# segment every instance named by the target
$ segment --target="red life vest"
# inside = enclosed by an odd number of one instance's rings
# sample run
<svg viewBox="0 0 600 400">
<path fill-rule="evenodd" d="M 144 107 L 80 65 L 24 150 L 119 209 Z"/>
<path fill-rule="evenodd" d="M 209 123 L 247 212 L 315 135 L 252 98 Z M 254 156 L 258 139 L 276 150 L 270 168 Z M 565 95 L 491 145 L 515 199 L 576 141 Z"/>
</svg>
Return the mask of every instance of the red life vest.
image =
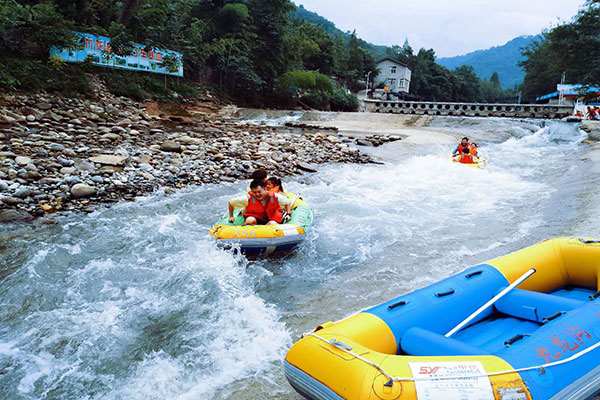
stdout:
<svg viewBox="0 0 600 400">
<path fill-rule="evenodd" d="M 252 192 L 248 192 L 249 196 L 248 204 L 243 215 L 245 217 L 254 217 L 260 220 L 274 221 L 278 223 L 281 223 L 283 219 L 283 212 L 274 193 L 268 193 L 267 202 L 265 206 L 253 196 Z"/>
</svg>

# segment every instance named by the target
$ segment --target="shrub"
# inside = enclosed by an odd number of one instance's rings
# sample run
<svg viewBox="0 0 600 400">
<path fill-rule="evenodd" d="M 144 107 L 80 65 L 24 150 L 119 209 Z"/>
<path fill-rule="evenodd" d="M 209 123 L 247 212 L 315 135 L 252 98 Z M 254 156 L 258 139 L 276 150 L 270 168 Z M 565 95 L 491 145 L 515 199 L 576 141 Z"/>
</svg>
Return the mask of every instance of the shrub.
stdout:
<svg viewBox="0 0 600 400">
<path fill-rule="evenodd" d="M 316 91 L 312 91 L 303 95 L 300 100 L 308 106 L 312 108 L 323 110 L 329 109 L 330 95 L 329 93 Z"/>
<path fill-rule="evenodd" d="M 358 111 L 359 103 L 356 95 L 347 93 L 344 89 L 337 89 L 331 96 L 330 103 L 330 107 L 332 111 L 343 111 L 347 112 Z"/>
</svg>

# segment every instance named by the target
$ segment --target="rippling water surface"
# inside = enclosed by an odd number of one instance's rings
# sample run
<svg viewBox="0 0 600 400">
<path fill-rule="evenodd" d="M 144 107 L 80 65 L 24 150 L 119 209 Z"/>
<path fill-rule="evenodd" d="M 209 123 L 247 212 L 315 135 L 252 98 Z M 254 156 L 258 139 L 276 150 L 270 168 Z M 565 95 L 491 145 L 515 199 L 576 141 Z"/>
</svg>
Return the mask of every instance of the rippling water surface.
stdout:
<svg viewBox="0 0 600 400">
<path fill-rule="evenodd" d="M 481 136 L 481 152 L 489 161 L 488 169 L 478 170 L 448 162 L 448 146 L 411 146 L 398 142 L 373 150 L 387 165 L 322 165 L 319 173 L 287 180 L 288 189 L 302 194 L 315 210 L 315 221 L 306 243 L 297 252 L 276 258 L 252 260 L 216 248 L 205 232 L 224 211 L 229 197 L 244 189 L 245 183 L 187 189 L 174 195 L 147 198 L 90 214 L 61 217 L 58 226 L 26 227 L 3 227 L 0 236 L 0 399 L 253 399 L 257 398 L 298 399 L 283 377 L 282 360 L 288 347 L 304 332 L 325 321 L 334 320 L 452 274 L 465 267 L 557 235 L 599 235 L 597 212 L 599 179 L 586 158 L 589 148 L 575 125 L 552 123 L 543 129 L 538 122 L 487 120 L 476 125 L 463 120 L 440 119 L 435 127 Z"/>
</svg>

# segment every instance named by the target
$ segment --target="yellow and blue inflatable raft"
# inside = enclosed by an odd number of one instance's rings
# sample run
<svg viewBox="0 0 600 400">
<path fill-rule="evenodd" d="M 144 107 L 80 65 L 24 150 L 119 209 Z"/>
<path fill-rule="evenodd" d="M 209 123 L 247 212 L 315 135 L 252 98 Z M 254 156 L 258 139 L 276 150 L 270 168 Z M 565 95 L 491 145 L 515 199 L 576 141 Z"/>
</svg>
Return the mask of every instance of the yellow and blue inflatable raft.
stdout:
<svg viewBox="0 0 600 400">
<path fill-rule="evenodd" d="M 233 223 L 229 223 L 229 217 L 227 213 L 210 229 L 209 234 L 218 240 L 218 244 L 228 247 L 239 244 L 242 252 L 247 253 L 254 253 L 267 255 L 279 250 L 292 249 L 301 243 L 305 238 L 313 219 L 313 213 L 311 209 L 302 198 L 293 193 L 288 192 L 284 193 L 293 201 L 290 220 L 285 223 L 276 225 L 252 225 L 244 226 L 243 210 L 235 210 L 234 215 L 235 219 Z"/>
<path fill-rule="evenodd" d="M 550 240 L 465 270 L 456 275 L 336 322 L 327 322 L 304 336 L 289 351 L 284 361 L 286 377 L 293 387 L 306 398 L 315 400 L 470 399 L 577 399 L 590 398 L 600 392 L 600 241 L 580 238 L 560 238 Z"/>
</svg>

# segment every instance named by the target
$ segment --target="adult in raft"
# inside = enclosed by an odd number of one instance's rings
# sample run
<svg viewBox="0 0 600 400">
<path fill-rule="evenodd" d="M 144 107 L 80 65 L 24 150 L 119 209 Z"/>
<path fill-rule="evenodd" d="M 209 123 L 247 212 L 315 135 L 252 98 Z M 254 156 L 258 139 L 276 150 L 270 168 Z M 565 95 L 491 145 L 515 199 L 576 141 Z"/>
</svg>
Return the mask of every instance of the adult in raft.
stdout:
<svg viewBox="0 0 600 400">
<path fill-rule="evenodd" d="M 455 149 L 452 154 L 454 156 L 463 154 L 463 150 L 466 148 L 467 149 L 469 149 L 469 138 L 467 137 L 463 137 L 461 140 L 461 142 Z"/>
<path fill-rule="evenodd" d="M 250 190 L 247 194 L 243 194 L 235 197 L 229 201 L 229 222 L 234 223 L 234 209 L 245 208 L 243 215 L 245 219 L 244 225 L 272 225 L 281 223 L 283 219 L 283 213 L 282 206 L 287 206 L 292 202 L 288 197 L 280 193 L 268 192 L 266 189 L 266 184 L 261 180 L 253 180 L 250 185 Z"/>
</svg>

